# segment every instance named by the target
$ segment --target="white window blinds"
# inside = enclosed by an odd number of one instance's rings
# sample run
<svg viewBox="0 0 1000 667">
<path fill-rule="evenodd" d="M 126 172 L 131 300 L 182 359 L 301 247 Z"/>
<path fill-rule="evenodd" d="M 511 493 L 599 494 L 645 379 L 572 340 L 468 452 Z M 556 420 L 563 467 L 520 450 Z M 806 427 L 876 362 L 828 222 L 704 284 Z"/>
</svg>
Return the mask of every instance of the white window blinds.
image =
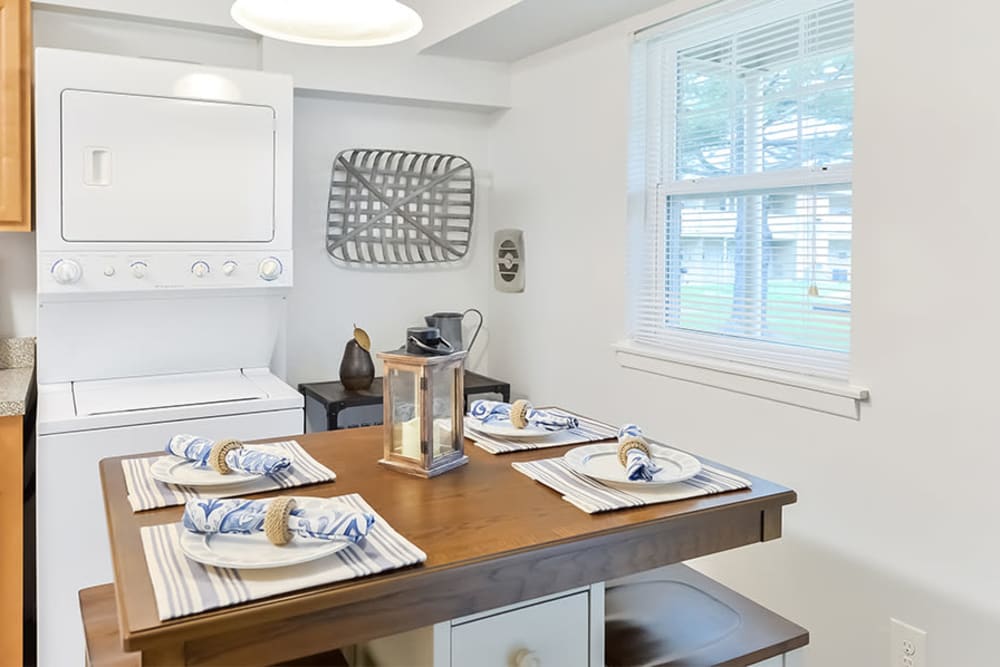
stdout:
<svg viewBox="0 0 1000 667">
<path fill-rule="evenodd" d="M 637 342 L 678 352 L 829 378 L 846 379 L 850 347 L 852 202 L 851 179 L 853 107 L 853 4 L 842 1 L 780 0 L 723 6 L 728 10 L 680 20 L 640 33 L 633 57 L 633 126 L 630 173 L 631 209 L 635 222 L 631 245 L 631 338 Z"/>
</svg>

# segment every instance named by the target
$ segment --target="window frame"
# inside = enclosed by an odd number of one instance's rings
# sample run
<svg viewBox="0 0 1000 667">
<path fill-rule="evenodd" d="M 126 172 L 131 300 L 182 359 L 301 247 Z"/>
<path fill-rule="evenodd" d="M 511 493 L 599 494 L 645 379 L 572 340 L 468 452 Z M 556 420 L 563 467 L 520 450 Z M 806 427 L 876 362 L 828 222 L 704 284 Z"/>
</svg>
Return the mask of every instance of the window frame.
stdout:
<svg viewBox="0 0 1000 667">
<path fill-rule="evenodd" d="M 860 418 L 859 403 L 868 399 L 868 389 L 849 384 L 850 354 L 810 349 L 807 355 L 835 363 L 843 359 L 845 378 L 832 378 L 769 366 L 765 361 L 787 355 L 791 346 L 748 337 L 725 336 L 725 347 L 733 350 L 732 358 L 705 354 L 706 342 L 724 335 L 669 326 L 667 316 L 652 330 L 662 346 L 639 341 L 636 336 L 637 300 L 645 293 L 637 285 L 651 279 L 666 310 L 677 310 L 680 290 L 669 290 L 668 264 L 678 272 L 682 243 L 667 243 L 670 232 L 666 211 L 669 197 L 744 193 L 763 196 L 784 189 L 830 186 L 853 187 L 853 163 L 811 166 L 682 180 L 673 179 L 677 164 L 674 142 L 677 134 L 669 124 L 675 116 L 677 55 L 682 50 L 746 29 L 830 5 L 830 0 L 732 0 L 639 32 L 633 50 L 633 108 L 631 113 L 629 188 L 630 247 L 655 239 L 658 256 L 650 271 L 655 275 L 645 278 L 634 275 L 649 264 L 629 262 L 628 339 L 613 345 L 619 363 L 625 367 L 730 390 L 847 417 Z M 753 11 L 734 18 L 729 13 L 745 9 Z M 636 105 L 636 86 L 641 86 L 642 98 Z M 649 77 L 649 67 L 654 67 L 661 76 Z M 666 253 L 679 255 L 668 263 Z M 648 321 L 643 338 L 649 338 Z"/>
</svg>

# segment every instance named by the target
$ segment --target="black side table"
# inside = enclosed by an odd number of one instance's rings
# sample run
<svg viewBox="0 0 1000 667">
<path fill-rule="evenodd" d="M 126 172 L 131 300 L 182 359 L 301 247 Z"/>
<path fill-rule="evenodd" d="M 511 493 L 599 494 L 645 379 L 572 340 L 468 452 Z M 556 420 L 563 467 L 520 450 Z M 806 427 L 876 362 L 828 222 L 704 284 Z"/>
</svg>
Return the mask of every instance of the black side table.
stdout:
<svg viewBox="0 0 1000 667">
<path fill-rule="evenodd" d="M 320 382 L 299 384 L 299 391 L 305 396 L 306 432 L 314 432 L 383 424 L 383 378 L 377 377 L 369 389 L 357 391 L 346 390 L 340 382 Z M 466 412 L 471 396 L 486 394 L 498 394 L 504 402 L 510 402 L 510 384 L 466 370 L 464 377 L 464 391 Z"/>
</svg>

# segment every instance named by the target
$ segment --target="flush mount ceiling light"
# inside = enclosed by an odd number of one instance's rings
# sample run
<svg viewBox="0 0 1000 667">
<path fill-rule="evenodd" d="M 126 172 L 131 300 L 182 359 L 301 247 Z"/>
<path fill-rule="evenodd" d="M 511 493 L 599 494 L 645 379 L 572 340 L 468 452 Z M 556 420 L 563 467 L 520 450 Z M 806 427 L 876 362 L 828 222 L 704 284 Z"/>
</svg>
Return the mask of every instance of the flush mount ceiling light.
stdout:
<svg viewBox="0 0 1000 667">
<path fill-rule="evenodd" d="M 235 0 L 231 10 L 231 17 L 244 28 L 270 38 L 305 44 L 327 46 L 378 46 L 402 41 L 417 35 L 423 27 L 421 18 L 413 9 L 394 0 Z"/>
</svg>

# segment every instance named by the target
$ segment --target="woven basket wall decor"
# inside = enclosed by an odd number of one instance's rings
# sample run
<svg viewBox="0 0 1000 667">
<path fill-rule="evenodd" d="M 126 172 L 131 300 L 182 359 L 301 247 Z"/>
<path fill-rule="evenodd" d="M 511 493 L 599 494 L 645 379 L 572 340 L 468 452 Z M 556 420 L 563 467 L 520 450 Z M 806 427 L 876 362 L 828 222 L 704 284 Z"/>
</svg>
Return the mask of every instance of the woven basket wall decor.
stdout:
<svg viewBox="0 0 1000 667">
<path fill-rule="evenodd" d="M 368 266 L 397 266 L 454 262 L 463 258 L 468 252 L 472 234 L 475 194 L 474 171 L 468 160 L 454 155 L 373 149 L 349 149 L 338 154 L 333 163 L 327 221 L 327 250 L 332 258 L 347 265 Z"/>
</svg>

